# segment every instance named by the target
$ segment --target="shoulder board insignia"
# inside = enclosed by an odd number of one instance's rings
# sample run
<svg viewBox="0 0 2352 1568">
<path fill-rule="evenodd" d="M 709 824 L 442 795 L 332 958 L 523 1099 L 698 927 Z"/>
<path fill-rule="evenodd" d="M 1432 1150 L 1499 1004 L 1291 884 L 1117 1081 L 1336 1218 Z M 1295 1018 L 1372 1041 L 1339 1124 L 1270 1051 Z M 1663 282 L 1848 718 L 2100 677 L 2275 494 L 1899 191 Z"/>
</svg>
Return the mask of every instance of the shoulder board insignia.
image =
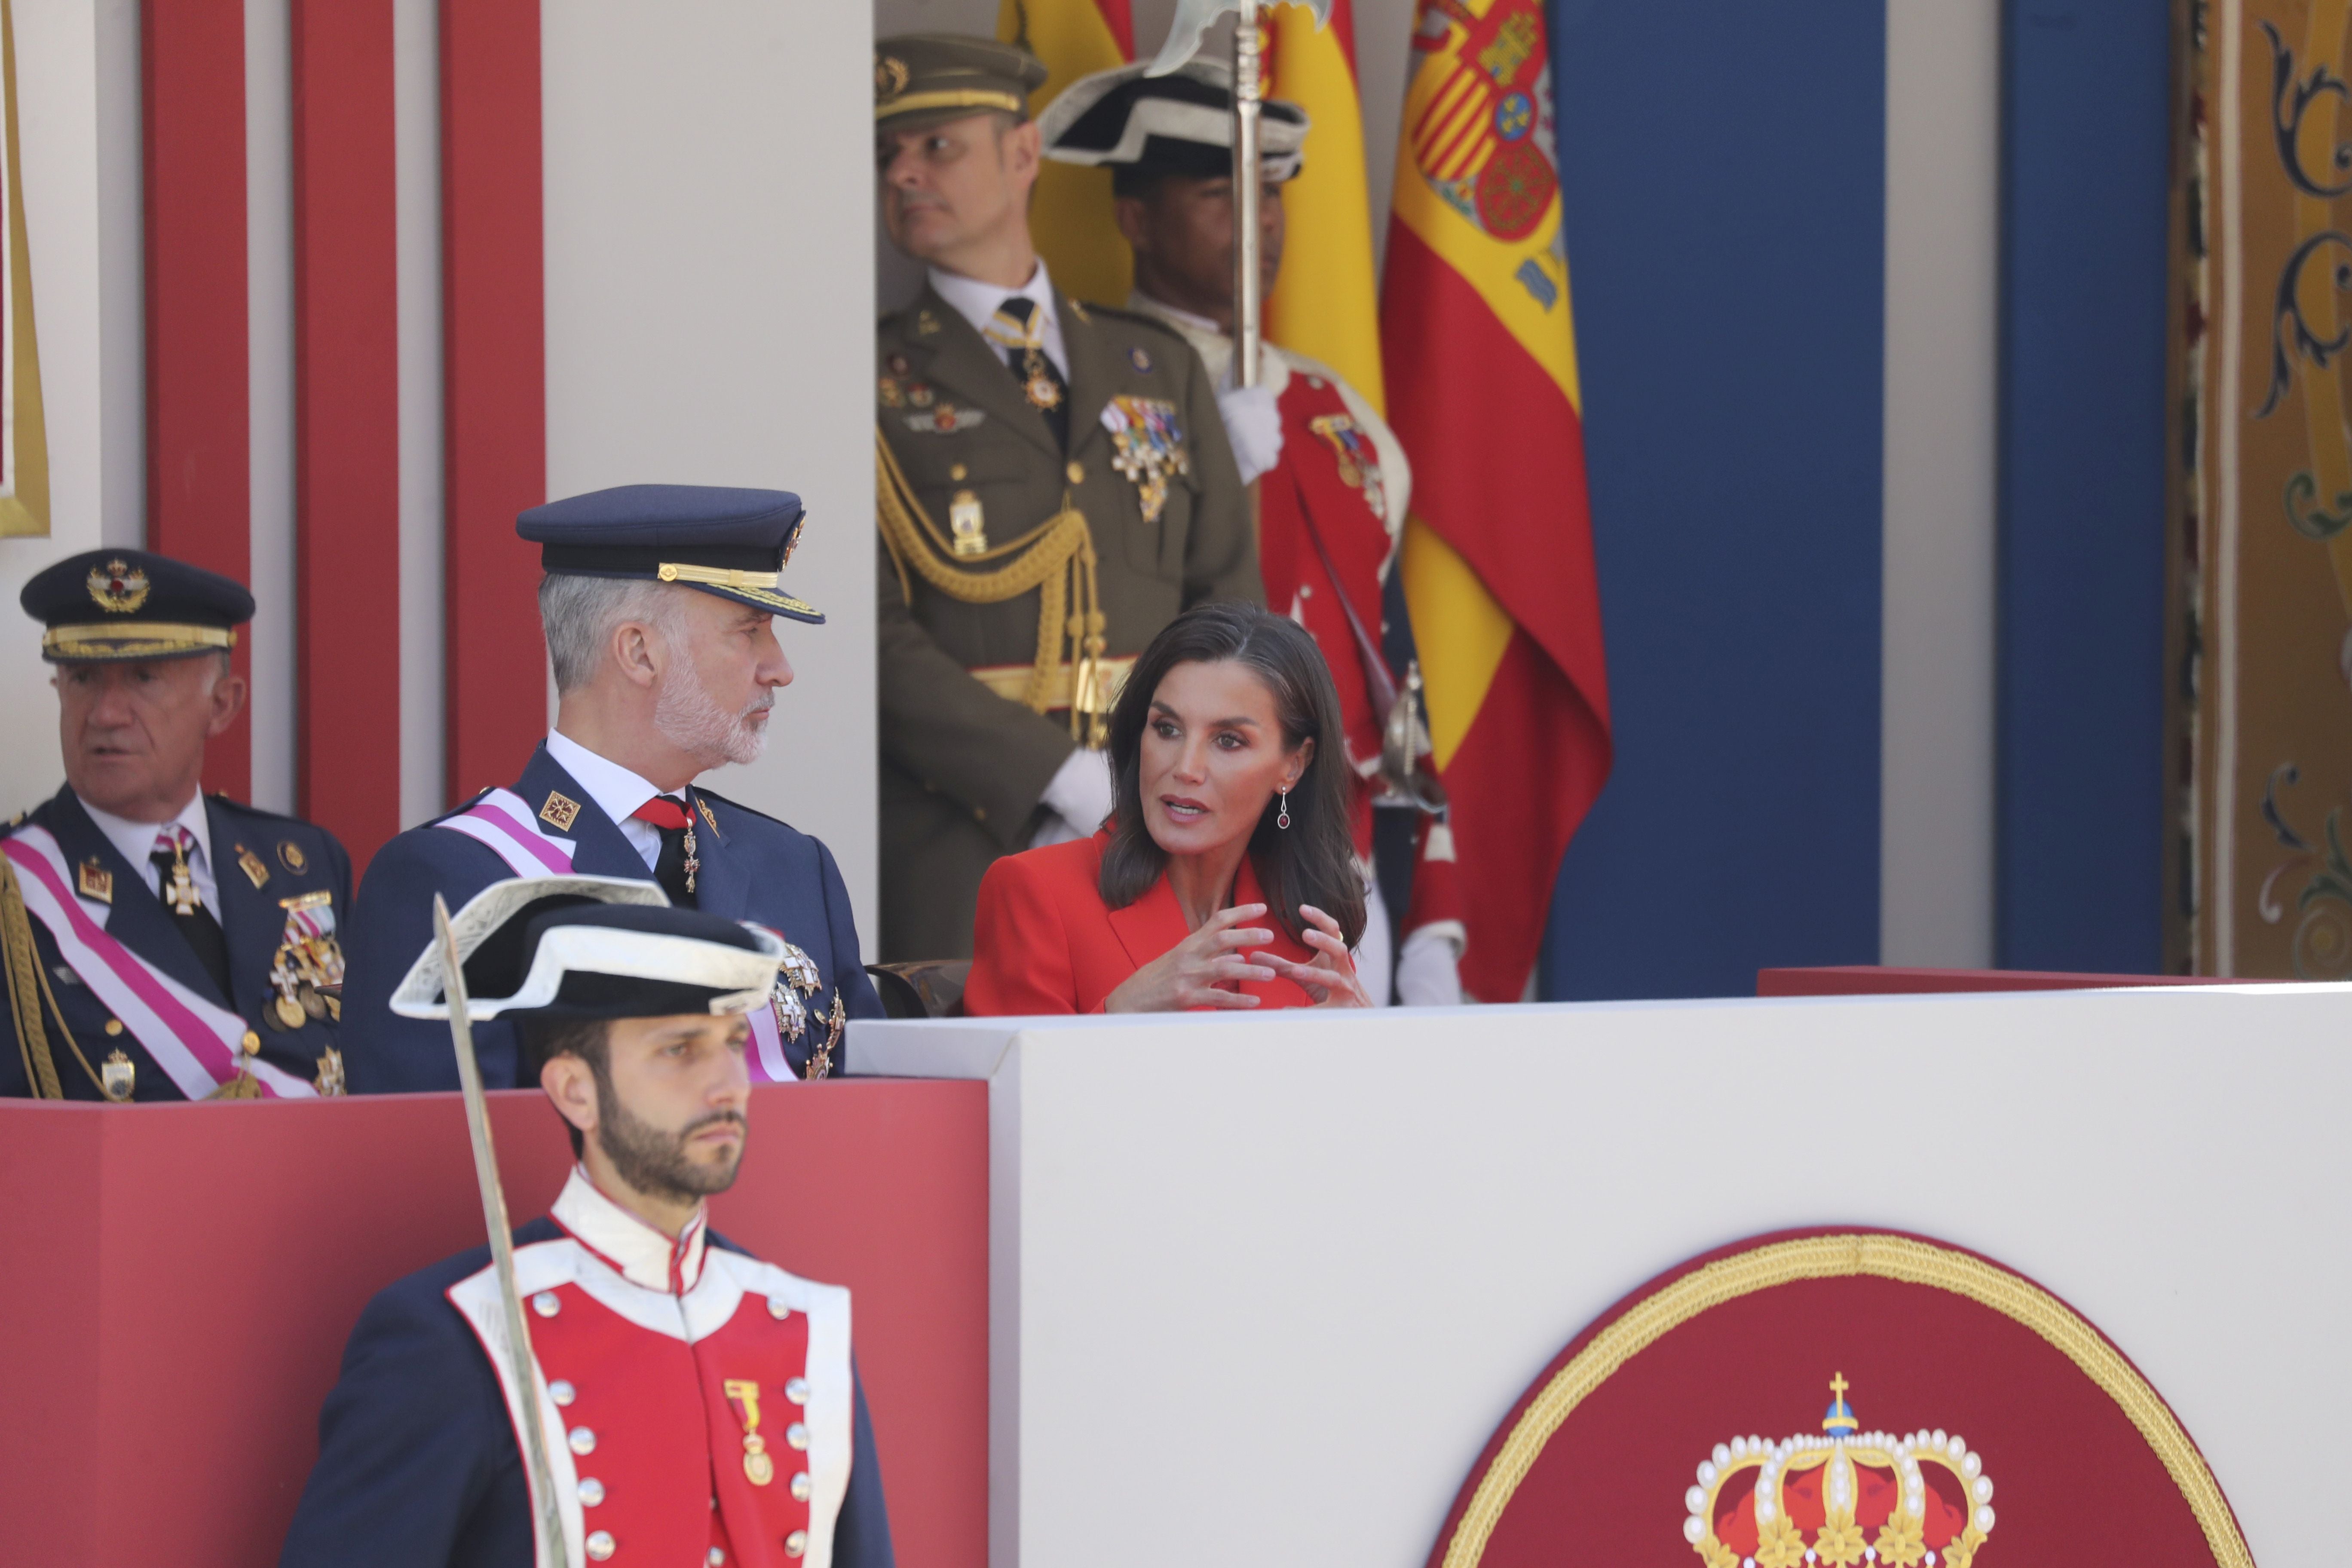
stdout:
<svg viewBox="0 0 2352 1568">
<path fill-rule="evenodd" d="M 264 887 L 269 879 L 269 873 L 265 864 L 247 847 L 240 843 L 235 846 L 236 862 L 257 890 Z"/>
<path fill-rule="evenodd" d="M 281 840 L 277 848 L 277 854 L 280 863 L 289 871 L 299 876 L 307 870 L 308 859 L 306 854 L 299 846 L 291 840 Z"/>
<path fill-rule="evenodd" d="M 977 407 L 959 407 L 950 404 L 940 404 L 933 409 L 901 416 L 908 428 L 916 433 L 952 434 L 975 427 L 986 421 L 986 411 Z"/>
<path fill-rule="evenodd" d="M 1075 297 L 1069 297 L 1066 301 L 1072 312 L 1082 324 L 1091 324 L 1091 317 L 1085 303 Z"/>
<path fill-rule="evenodd" d="M 551 791 L 538 813 L 539 817 L 561 832 L 569 831 L 582 809 L 580 804 L 559 792 Z"/>
<path fill-rule="evenodd" d="M 937 334 L 941 329 L 938 319 L 927 307 L 917 311 L 913 331 L 919 336 L 929 336 Z"/>
<path fill-rule="evenodd" d="M 93 858 L 84 861 L 79 866 L 77 874 L 78 890 L 80 895 L 110 905 L 113 879 L 111 873 Z"/>
</svg>

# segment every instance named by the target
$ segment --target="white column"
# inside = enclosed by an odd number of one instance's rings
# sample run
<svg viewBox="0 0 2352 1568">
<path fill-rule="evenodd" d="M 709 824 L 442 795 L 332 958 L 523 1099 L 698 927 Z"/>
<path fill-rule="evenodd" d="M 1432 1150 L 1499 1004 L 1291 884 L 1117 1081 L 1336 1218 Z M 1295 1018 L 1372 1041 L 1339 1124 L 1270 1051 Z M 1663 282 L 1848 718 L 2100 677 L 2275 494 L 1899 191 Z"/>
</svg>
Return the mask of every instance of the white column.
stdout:
<svg viewBox="0 0 2352 1568">
<path fill-rule="evenodd" d="M 1884 514 L 1881 963 L 1984 968 L 1993 954 L 1996 383 L 2000 13 L 1999 0 L 1889 0 L 1887 18 Z"/>
</svg>

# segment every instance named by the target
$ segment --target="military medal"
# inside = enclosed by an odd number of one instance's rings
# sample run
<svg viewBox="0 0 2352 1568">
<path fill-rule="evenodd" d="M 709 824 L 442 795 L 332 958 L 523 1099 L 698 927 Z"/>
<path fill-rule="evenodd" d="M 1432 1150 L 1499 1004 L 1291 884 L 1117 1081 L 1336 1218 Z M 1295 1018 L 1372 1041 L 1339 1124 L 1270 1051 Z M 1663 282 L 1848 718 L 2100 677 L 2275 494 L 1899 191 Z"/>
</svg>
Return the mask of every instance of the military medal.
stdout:
<svg viewBox="0 0 2352 1568">
<path fill-rule="evenodd" d="M 116 1102 L 128 1102 L 133 1096 L 136 1080 L 136 1064 L 119 1047 L 109 1055 L 100 1067 L 100 1088 L 107 1099 Z"/>
<path fill-rule="evenodd" d="M 696 889 L 698 863 L 697 839 L 692 818 L 689 815 L 682 839 L 684 884 L 687 891 L 692 894 Z"/>
<path fill-rule="evenodd" d="M 1360 490 L 1369 508 L 1385 524 L 1387 515 L 1383 480 L 1377 452 L 1351 416 L 1343 413 L 1316 416 L 1308 422 L 1311 431 L 1326 442 L 1334 455 L 1339 477 L 1345 485 Z"/>
<path fill-rule="evenodd" d="M 265 1020 L 281 1030 L 295 1030 L 310 1021 L 340 1019 L 340 989 L 343 982 L 344 961 L 335 936 L 331 892 L 320 889 L 279 900 L 287 920 L 268 976 L 277 994 L 265 1011 Z"/>
<path fill-rule="evenodd" d="M 1114 396 L 1102 411 L 1101 421 L 1113 441 L 1112 467 L 1137 486 L 1143 521 L 1157 522 L 1165 508 L 1170 477 L 1190 475 L 1190 460 L 1174 404 L 1161 400 L 1121 395 Z"/>
<path fill-rule="evenodd" d="M 343 1062 L 339 1050 L 330 1046 L 320 1058 L 313 1084 L 320 1096 L 328 1098 L 342 1096 L 347 1092 Z"/>
<path fill-rule="evenodd" d="M 1042 412 L 1059 406 L 1063 396 L 1061 389 L 1045 371 L 1043 353 L 1033 347 L 1025 357 L 1024 392 L 1028 402 Z"/>
<path fill-rule="evenodd" d="M 163 895 L 174 914 L 184 918 L 194 915 L 200 906 L 198 896 L 185 857 L 184 847 L 176 836 L 173 839 L 173 857 L 169 885 Z"/>
<path fill-rule="evenodd" d="M 772 1483 L 775 1472 L 774 1461 L 766 1452 L 766 1439 L 760 1434 L 759 1385 L 755 1380 L 727 1379 L 722 1384 L 725 1396 L 743 1427 L 743 1468 L 747 1479 L 752 1485 L 763 1487 Z"/>
<path fill-rule="evenodd" d="M 984 554 L 988 549 L 982 503 L 972 490 L 961 489 L 955 492 L 950 501 L 950 515 L 952 552 L 958 557 L 972 557 Z"/>
<path fill-rule="evenodd" d="M 829 1032 L 826 1040 L 811 1055 L 803 1077 L 804 1080 L 813 1081 L 827 1077 L 830 1072 L 834 1049 L 840 1040 L 845 1025 L 845 1012 L 839 989 L 836 987 L 826 1021 Z"/>
</svg>

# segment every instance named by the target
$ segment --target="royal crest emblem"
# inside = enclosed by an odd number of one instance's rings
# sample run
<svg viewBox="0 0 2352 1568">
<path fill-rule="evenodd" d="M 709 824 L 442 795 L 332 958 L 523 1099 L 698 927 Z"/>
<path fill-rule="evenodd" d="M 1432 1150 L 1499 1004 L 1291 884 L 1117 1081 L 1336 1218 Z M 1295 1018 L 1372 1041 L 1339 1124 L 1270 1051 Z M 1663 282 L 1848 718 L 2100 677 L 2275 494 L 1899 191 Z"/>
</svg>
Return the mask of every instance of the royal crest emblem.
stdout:
<svg viewBox="0 0 2352 1568">
<path fill-rule="evenodd" d="M 1547 33 L 1542 8 L 1530 0 L 1422 0 L 1412 46 L 1415 55 L 1405 112 L 1414 166 L 1433 194 L 1487 237 L 1502 242 L 1528 242 L 1532 247 L 1509 275 L 1547 311 L 1558 301 L 1566 284 L 1566 268 L 1559 219 L 1559 182 Z"/>
<path fill-rule="evenodd" d="M 1845 1396 L 1850 1385 L 1841 1373 L 1831 1379 L 1832 1398 L 1818 1435 L 1802 1433 L 1778 1441 L 1745 1436 L 1716 1446 L 1685 1494 L 1685 1538 L 1709 1568 L 1800 1568 L 1801 1563 L 1852 1566 L 1867 1562 L 1891 1568 L 1971 1568 L 1994 1525 L 1993 1484 L 1978 1456 L 1958 1434 L 1922 1430 L 1902 1436 L 1864 1431 Z"/>
<path fill-rule="evenodd" d="M 131 565 L 121 557 L 110 559 L 102 568 L 93 568 L 87 575 L 86 585 L 91 598 L 102 609 L 111 614 L 133 614 L 143 605 L 151 593 L 151 584 L 143 571 Z"/>
<path fill-rule="evenodd" d="M 1383 480 L 1376 448 L 1349 415 L 1343 413 L 1313 417 L 1309 428 L 1331 448 L 1342 483 L 1361 491 L 1375 518 L 1386 523 L 1387 515 Z"/>
<path fill-rule="evenodd" d="M 1157 522 L 1164 510 L 1170 477 L 1190 475 L 1190 460 L 1174 404 L 1161 400 L 1122 395 L 1115 396 L 1103 407 L 1101 421 L 1113 441 L 1112 467 L 1137 486 L 1144 522 Z"/>
</svg>

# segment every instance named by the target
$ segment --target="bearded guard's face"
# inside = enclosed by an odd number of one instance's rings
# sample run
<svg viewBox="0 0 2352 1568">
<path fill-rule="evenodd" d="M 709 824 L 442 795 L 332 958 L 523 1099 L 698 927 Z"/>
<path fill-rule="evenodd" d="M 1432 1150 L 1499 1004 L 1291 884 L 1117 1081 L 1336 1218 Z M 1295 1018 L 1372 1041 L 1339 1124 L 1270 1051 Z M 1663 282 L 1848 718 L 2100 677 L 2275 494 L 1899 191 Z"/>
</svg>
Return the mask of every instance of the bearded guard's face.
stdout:
<svg viewBox="0 0 2352 1568">
<path fill-rule="evenodd" d="M 611 1026 L 605 1066 L 597 1074 L 598 1121 L 593 1137 L 622 1179 L 640 1192 L 688 1202 L 728 1190 L 735 1179 L 747 1137 L 746 1110 L 750 1083 L 745 1059 L 750 1030 L 744 1016 L 684 1015 L 667 1017 L 616 1020 Z"/>
</svg>

